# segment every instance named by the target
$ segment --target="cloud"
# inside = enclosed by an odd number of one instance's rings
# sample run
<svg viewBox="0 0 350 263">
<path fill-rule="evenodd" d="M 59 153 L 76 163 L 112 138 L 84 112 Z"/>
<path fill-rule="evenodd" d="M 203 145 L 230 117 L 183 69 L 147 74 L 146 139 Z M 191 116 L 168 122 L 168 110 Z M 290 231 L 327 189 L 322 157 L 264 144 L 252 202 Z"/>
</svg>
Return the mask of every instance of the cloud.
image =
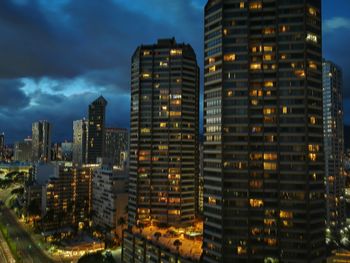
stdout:
<svg viewBox="0 0 350 263">
<path fill-rule="evenodd" d="M 325 32 L 331 32 L 340 29 L 350 29 L 350 19 L 342 17 L 333 17 L 333 18 L 325 20 L 323 28 Z"/>
<path fill-rule="evenodd" d="M 30 102 L 30 98 L 26 95 L 22 89 L 23 85 L 23 83 L 19 80 L 4 79 L 0 79 L 0 108 L 4 111 L 8 112 L 8 110 L 20 109 L 24 108 L 28 106 Z"/>
</svg>

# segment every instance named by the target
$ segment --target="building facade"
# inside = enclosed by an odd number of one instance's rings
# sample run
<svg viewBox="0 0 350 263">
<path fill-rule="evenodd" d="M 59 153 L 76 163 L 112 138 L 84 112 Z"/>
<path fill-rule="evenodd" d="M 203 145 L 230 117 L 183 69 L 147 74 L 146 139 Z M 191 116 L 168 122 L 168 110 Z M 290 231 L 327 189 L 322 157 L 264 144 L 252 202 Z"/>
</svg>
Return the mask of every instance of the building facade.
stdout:
<svg viewBox="0 0 350 263">
<path fill-rule="evenodd" d="M 127 222 L 127 217 L 126 208 L 128 203 L 127 182 L 127 175 L 125 170 L 114 170 L 112 164 L 102 164 L 100 168 L 95 170 L 93 176 L 93 193 L 92 202 L 93 216 L 92 220 L 94 225 L 106 230 L 113 231 L 120 239 L 122 236 L 122 228 L 124 228 Z M 123 218 L 125 225 L 120 225 L 120 219 Z"/>
<path fill-rule="evenodd" d="M 42 226 L 44 231 L 55 230 L 70 227 L 79 229 L 88 226 L 90 222 L 92 199 L 92 169 L 87 167 L 80 167 L 78 168 L 63 164 L 54 164 L 53 175 L 43 184 L 42 191 Z"/>
<path fill-rule="evenodd" d="M 130 158 L 128 220 L 129 228 L 126 235 L 128 240 L 123 248 L 124 262 L 135 262 L 139 253 L 127 244 L 133 244 L 137 239 L 129 239 L 134 233 L 135 227 L 161 226 L 166 227 L 183 227 L 192 225 L 195 221 L 197 200 L 196 201 L 199 167 L 198 139 L 199 125 L 199 72 L 194 51 L 190 45 L 176 43 L 175 39 L 162 39 L 153 45 L 143 45 L 137 48 L 132 58 L 131 81 L 131 121 L 130 144 Z M 145 257 L 139 262 L 147 262 Z"/>
<path fill-rule="evenodd" d="M 87 156 L 87 163 L 96 163 L 98 157 L 103 157 L 104 149 L 105 127 L 105 114 L 107 103 L 107 101 L 101 96 L 90 104 L 88 113 L 89 117 L 88 122 L 88 133 Z"/>
<path fill-rule="evenodd" d="M 40 161 L 47 162 L 51 161 L 51 125 L 49 122 L 45 121 L 37 121 L 39 122 L 34 122 L 32 125 L 32 161 L 37 162 L 35 161 Z"/>
<path fill-rule="evenodd" d="M 129 134 L 127 129 L 115 128 L 106 128 L 105 134 L 105 138 L 104 157 L 112 160 L 114 165 L 120 167 L 120 168 L 128 166 L 127 165 L 127 163 L 129 151 Z"/>
<path fill-rule="evenodd" d="M 323 105 L 324 141 L 325 163 L 325 171 L 327 210 L 327 228 L 329 228 L 333 237 L 339 237 L 340 228 L 344 225 L 346 219 L 345 206 L 346 208 L 345 193 L 344 155 L 344 134 L 342 86 L 342 70 L 336 65 L 329 61 L 323 61 Z"/>
<path fill-rule="evenodd" d="M 203 262 L 325 262 L 325 220 L 322 88 L 321 0 L 275 0 L 253 1 L 227 0 L 209 0 L 205 8 L 205 55 L 204 102 L 204 222 Z"/>
<path fill-rule="evenodd" d="M 15 161 L 24 162 L 30 162 L 32 159 L 32 139 L 30 138 L 28 138 L 21 142 L 16 142 L 14 146 L 14 159 Z"/>
<path fill-rule="evenodd" d="M 80 120 L 73 121 L 73 163 L 78 164 L 82 164 L 86 163 L 87 155 L 87 149 L 88 129 L 88 121 L 84 119 Z"/>
</svg>

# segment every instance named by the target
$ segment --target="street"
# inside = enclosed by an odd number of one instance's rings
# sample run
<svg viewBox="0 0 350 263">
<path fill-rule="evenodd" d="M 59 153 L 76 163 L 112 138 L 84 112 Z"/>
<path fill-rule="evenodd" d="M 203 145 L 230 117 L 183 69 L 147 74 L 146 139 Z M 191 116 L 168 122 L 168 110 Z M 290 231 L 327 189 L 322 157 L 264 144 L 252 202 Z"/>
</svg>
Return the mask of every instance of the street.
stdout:
<svg viewBox="0 0 350 263">
<path fill-rule="evenodd" d="M 4 207 L 1 208 L 0 219 L 1 223 L 7 227 L 9 237 L 16 243 L 18 253 L 23 260 L 24 263 L 47 263 L 54 262 L 47 256 L 37 246 L 32 240 L 28 234 L 17 221 L 17 219 L 13 216 L 8 208 Z"/>
</svg>

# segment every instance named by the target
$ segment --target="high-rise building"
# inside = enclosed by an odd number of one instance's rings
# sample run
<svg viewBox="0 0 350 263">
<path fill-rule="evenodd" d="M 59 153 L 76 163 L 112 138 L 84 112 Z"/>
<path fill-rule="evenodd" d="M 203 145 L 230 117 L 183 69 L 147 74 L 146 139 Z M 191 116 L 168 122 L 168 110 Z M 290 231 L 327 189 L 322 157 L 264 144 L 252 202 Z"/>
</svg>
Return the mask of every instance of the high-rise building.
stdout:
<svg viewBox="0 0 350 263">
<path fill-rule="evenodd" d="M 64 161 L 71 162 L 72 160 L 73 148 L 73 144 L 72 142 L 68 142 L 66 141 L 61 143 L 61 159 Z"/>
<path fill-rule="evenodd" d="M 73 167 L 68 165 L 58 164 L 47 164 L 47 167 L 43 166 L 41 169 L 45 171 L 51 171 L 52 174 L 44 184 L 42 190 L 42 226 L 45 231 L 69 227 L 75 227 L 80 228 L 87 227 L 90 221 L 90 217 L 92 201 L 92 169 L 88 167 Z"/>
<path fill-rule="evenodd" d="M 343 112 L 342 83 L 342 70 L 332 62 L 328 61 L 323 61 L 323 107 L 324 141 L 325 163 L 325 171 L 327 210 L 327 227 L 330 230 L 333 237 L 339 237 L 339 231 L 345 222 L 346 218 L 345 208 L 346 204 L 345 195 L 345 185 L 344 162 L 344 135 Z"/>
<path fill-rule="evenodd" d="M 101 167 L 95 170 L 93 175 L 92 198 L 92 208 L 94 212 L 92 218 L 94 225 L 105 229 L 105 230 L 114 232 L 120 239 L 122 236 L 122 228 L 124 228 L 127 222 L 126 206 L 128 202 L 127 183 L 127 171 L 120 169 L 113 169 L 113 163 L 108 164 L 102 163 Z M 121 224 L 121 220 L 122 220 L 125 225 Z"/>
<path fill-rule="evenodd" d="M 32 160 L 35 161 L 42 161 L 47 162 L 51 161 L 51 125 L 49 122 L 45 121 L 37 121 L 39 122 L 34 122 L 32 125 Z"/>
<path fill-rule="evenodd" d="M 0 160 L 2 160 L 5 150 L 5 135 L 6 134 L 2 133 L 0 135 Z"/>
<path fill-rule="evenodd" d="M 14 159 L 15 161 L 24 162 L 30 162 L 32 159 L 32 139 L 30 138 L 26 138 L 25 140 L 20 142 L 16 142 L 14 146 Z"/>
<path fill-rule="evenodd" d="M 80 120 L 73 121 L 73 163 L 78 164 L 82 164 L 86 163 L 87 155 L 87 149 L 88 129 L 88 121 L 84 119 Z"/>
<path fill-rule="evenodd" d="M 101 96 L 89 105 L 89 110 L 88 115 L 89 113 L 88 126 L 88 134 L 87 157 L 87 163 L 96 163 L 97 159 L 103 157 L 104 148 L 105 124 L 105 114 L 107 103 L 107 101 Z"/>
<path fill-rule="evenodd" d="M 204 225 L 203 262 L 325 262 L 325 220 L 322 88 L 321 0 L 266 0 L 262 1 L 222 0 L 209 0 L 205 7 L 205 55 L 204 102 Z"/>
<path fill-rule="evenodd" d="M 176 255 L 186 254 L 192 259 L 199 255 L 193 247 L 193 253 L 188 253 L 191 247 L 183 245 L 181 249 L 188 249 L 187 253 L 181 250 L 177 252 L 171 235 L 167 240 L 168 246 L 166 251 L 161 249 L 167 242 L 160 242 L 160 248 L 149 243 L 147 233 L 166 231 L 157 229 L 158 226 L 175 228 L 192 226 L 195 221 L 197 200 L 196 200 L 199 166 L 198 160 L 199 106 L 199 72 L 194 51 L 189 44 L 178 44 L 174 39 L 162 39 L 153 45 L 143 45 L 137 48 L 132 58 L 131 81 L 131 118 L 130 151 L 129 196 L 129 213 L 129 229 L 125 233 L 123 252 L 123 262 L 135 262 L 136 257 L 141 262 L 146 262 L 147 257 L 155 257 L 159 260 L 169 260 L 169 251 L 175 251 Z M 146 250 L 135 248 L 140 244 L 144 244 Z M 154 242 L 162 240 L 153 236 Z M 197 244 L 193 240 L 192 245 Z M 163 253 L 158 253 L 160 249 Z"/>
<path fill-rule="evenodd" d="M 128 158 L 129 146 L 129 134 L 127 129 L 115 128 L 106 128 L 105 134 L 105 138 L 104 157 L 112 160 L 113 164 L 119 167 L 124 167 L 128 164 L 126 164 Z"/>
</svg>

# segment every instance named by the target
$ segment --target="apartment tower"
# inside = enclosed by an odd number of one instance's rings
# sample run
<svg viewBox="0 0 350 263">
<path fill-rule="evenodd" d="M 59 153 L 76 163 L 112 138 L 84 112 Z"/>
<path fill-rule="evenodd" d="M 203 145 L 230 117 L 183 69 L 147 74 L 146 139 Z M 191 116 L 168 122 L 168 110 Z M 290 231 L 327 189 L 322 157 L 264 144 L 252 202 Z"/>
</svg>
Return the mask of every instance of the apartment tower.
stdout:
<svg viewBox="0 0 350 263">
<path fill-rule="evenodd" d="M 39 161 L 50 162 L 51 160 L 51 124 L 47 121 L 37 121 L 39 122 L 34 122 L 32 125 L 32 159 L 35 163 L 35 161 Z"/>
<path fill-rule="evenodd" d="M 97 162 L 97 158 L 102 158 L 104 150 L 105 126 L 105 114 L 107 102 L 103 96 L 101 96 L 89 105 L 88 116 L 89 114 L 88 125 L 88 134 L 87 157 L 87 163 L 91 164 Z"/>
<path fill-rule="evenodd" d="M 323 105 L 324 141 L 325 163 L 326 192 L 327 208 L 327 228 L 330 230 L 333 237 L 339 237 L 339 232 L 346 220 L 345 205 L 345 185 L 344 162 L 344 136 L 343 113 L 342 82 L 342 69 L 330 61 L 323 61 Z"/>
<path fill-rule="evenodd" d="M 204 104 L 204 225 L 203 262 L 325 262 L 325 216 L 322 93 L 321 0 L 265 0 L 261 1 L 209 0 L 205 7 L 205 55 Z"/>
</svg>

